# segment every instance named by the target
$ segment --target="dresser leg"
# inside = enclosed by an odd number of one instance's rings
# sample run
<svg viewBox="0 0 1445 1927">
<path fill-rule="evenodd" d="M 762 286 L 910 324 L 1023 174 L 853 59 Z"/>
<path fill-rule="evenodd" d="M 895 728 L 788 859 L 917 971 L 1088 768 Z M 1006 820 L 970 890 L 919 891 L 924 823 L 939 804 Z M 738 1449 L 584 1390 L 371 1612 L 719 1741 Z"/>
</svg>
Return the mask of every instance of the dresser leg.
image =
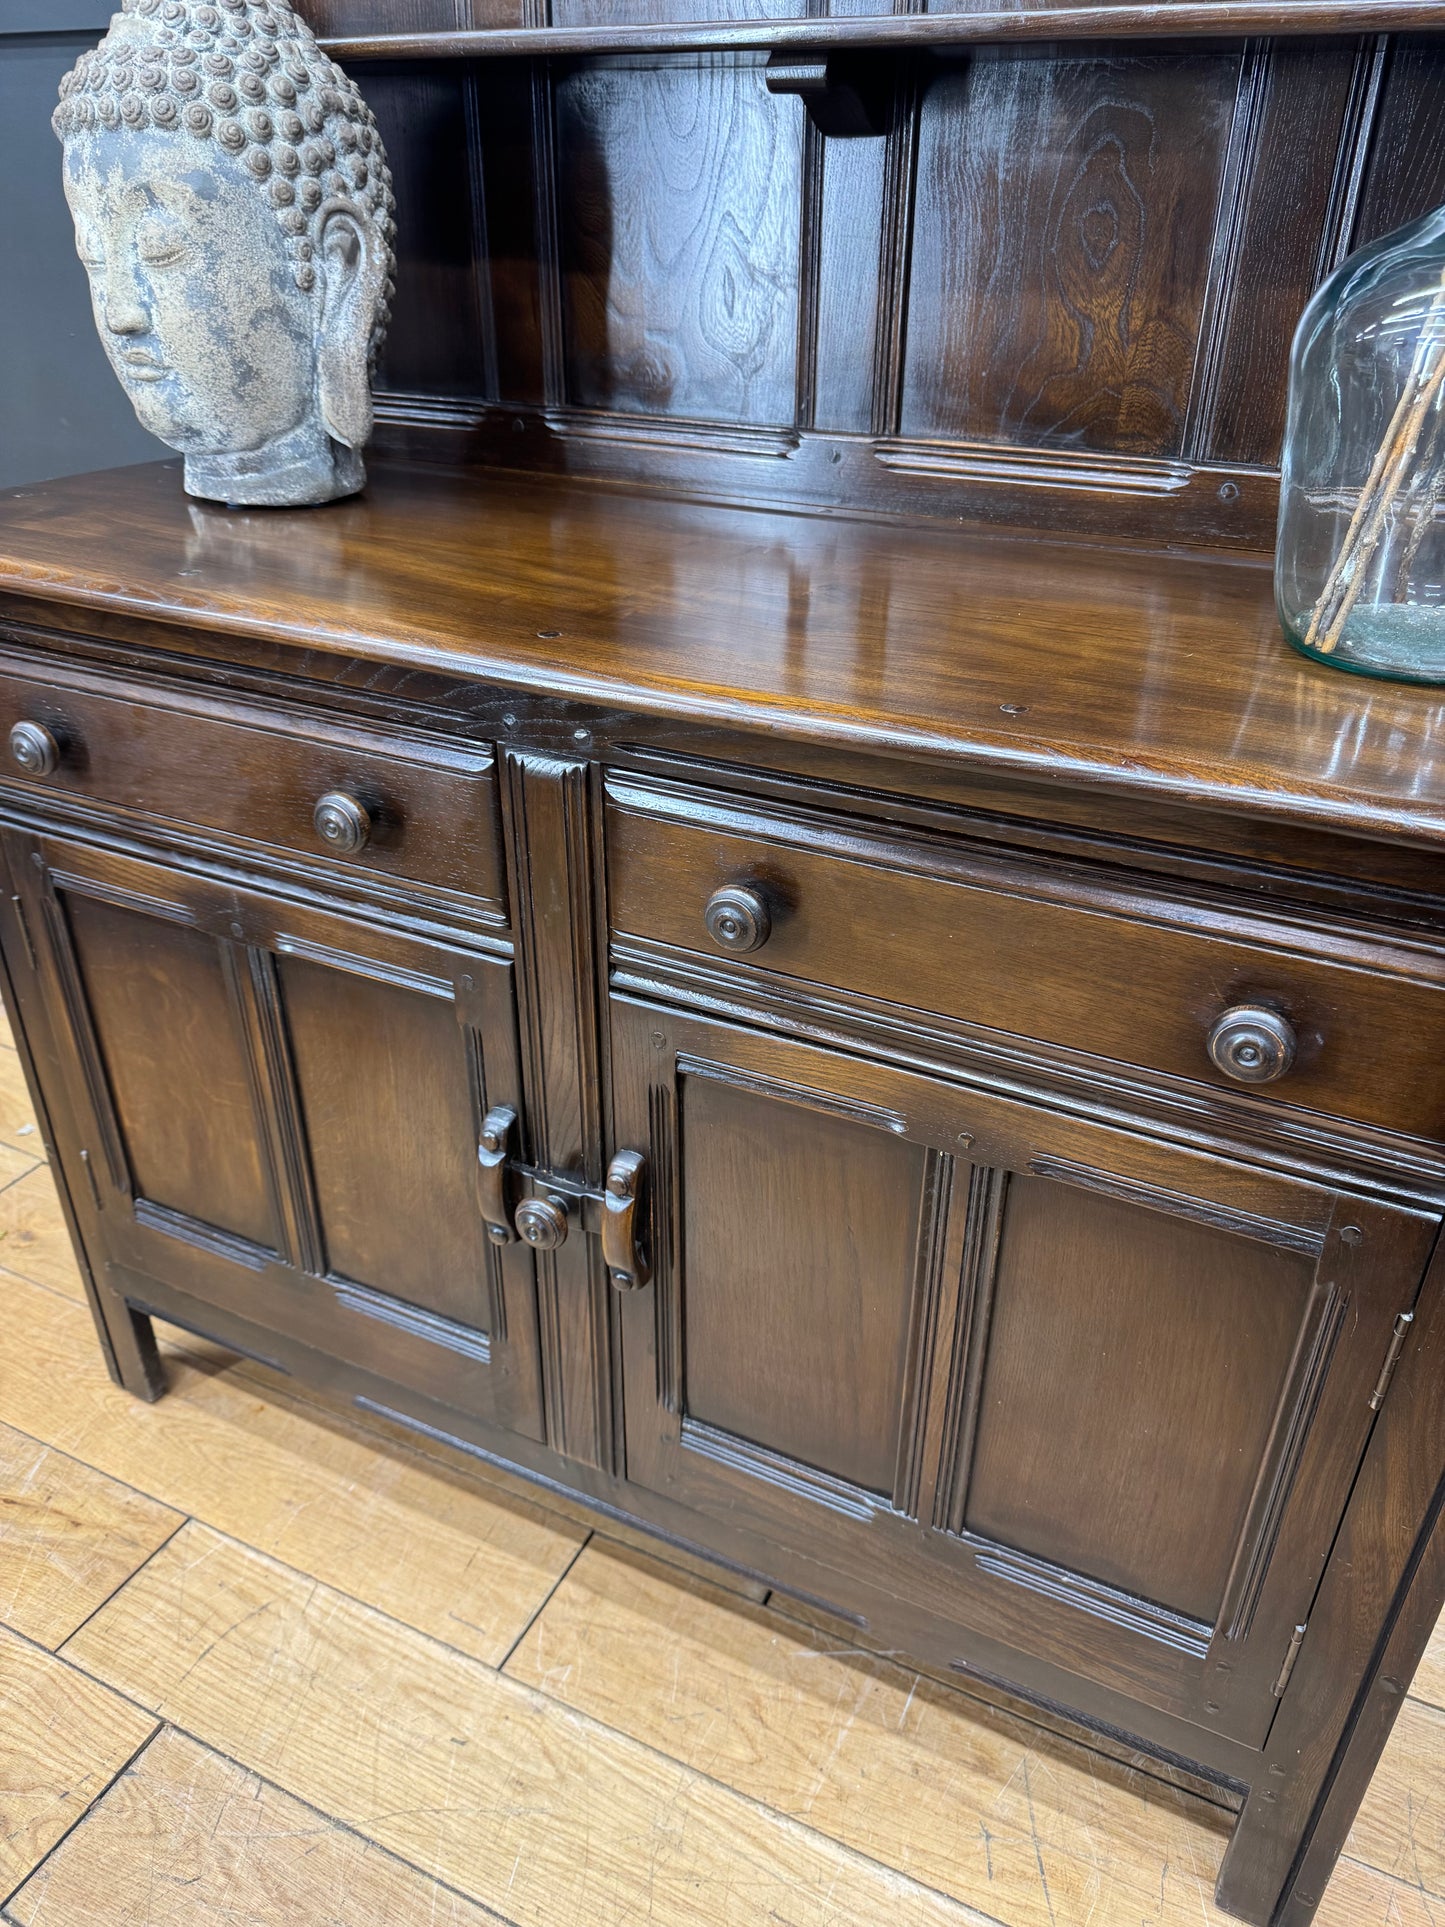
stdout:
<svg viewBox="0 0 1445 1927">
<path fill-rule="evenodd" d="M 155 1338 L 153 1322 L 148 1315 L 134 1310 L 118 1295 L 91 1284 L 90 1293 L 91 1307 L 107 1368 L 114 1383 L 149 1404 L 157 1401 L 166 1390 L 166 1375 Z"/>
<path fill-rule="evenodd" d="M 1250 1793 L 1236 1823 L 1220 1869 L 1215 1894 L 1216 1904 L 1226 1913 L 1260 1927 L 1270 1927 L 1285 1891 L 1289 1891 L 1289 1873 L 1300 1847 L 1302 1831 L 1292 1802 L 1281 1803 L 1277 1786 L 1255 1786 Z M 1296 1927 L 1303 1927 L 1312 1916 L 1319 1897 L 1318 1892 L 1308 1902 L 1303 1895 L 1295 1895 L 1296 1908 L 1291 1917 Z"/>
</svg>

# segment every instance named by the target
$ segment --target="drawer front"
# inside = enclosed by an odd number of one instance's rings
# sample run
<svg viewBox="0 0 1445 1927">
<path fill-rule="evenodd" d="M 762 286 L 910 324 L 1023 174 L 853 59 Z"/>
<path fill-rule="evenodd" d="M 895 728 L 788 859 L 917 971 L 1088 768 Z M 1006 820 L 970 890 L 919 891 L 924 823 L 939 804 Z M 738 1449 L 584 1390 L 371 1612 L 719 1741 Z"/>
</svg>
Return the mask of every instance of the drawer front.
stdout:
<svg viewBox="0 0 1445 1927">
<path fill-rule="evenodd" d="M 723 798 L 615 779 L 609 785 L 609 898 L 613 935 L 694 951 L 742 974 L 758 969 L 894 1007 L 898 1006 L 1429 1139 L 1445 1135 L 1445 969 L 1426 946 L 1334 931 L 1325 936 L 1253 909 L 1179 902 L 1148 888 L 1030 862 L 912 843 L 848 825 L 739 808 Z M 1206 1043 L 1216 1022 L 1235 1008 L 1263 1008 L 1285 1018 L 1295 1037 L 1294 1062 L 1276 1081 L 1251 1086 L 1215 1069 Z M 710 936 L 705 913 L 718 892 L 753 890 L 766 911 L 766 936 L 749 951 L 731 953 Z M 755 935 L 745 902 L 730 906 L 743 943 Z"/>
<path fill-rule="evenodd" d="M 245 711 L 222 704 L 181 706 L 138 687 L 124 695 L 101 694 L 63 681 L 0 673 L 0 768 L 7 779 L 33 790 L 87 799 L 336 865 L 358 876 L 368 872 L 499 905 L 505 896 L 494 763 L 488 751 L 426 744 L 337 720 L 315 729 L 280 712 Z M 316 828 L 316 805 L 328 794 L 354 799 L 369 817 L 363 844 L 351 854 L 336 854 Z M 52 738 L 58 753 L 52 770 L 28 773 L 7 748 L 16 724 L 37 725 Z"/>
</svg>

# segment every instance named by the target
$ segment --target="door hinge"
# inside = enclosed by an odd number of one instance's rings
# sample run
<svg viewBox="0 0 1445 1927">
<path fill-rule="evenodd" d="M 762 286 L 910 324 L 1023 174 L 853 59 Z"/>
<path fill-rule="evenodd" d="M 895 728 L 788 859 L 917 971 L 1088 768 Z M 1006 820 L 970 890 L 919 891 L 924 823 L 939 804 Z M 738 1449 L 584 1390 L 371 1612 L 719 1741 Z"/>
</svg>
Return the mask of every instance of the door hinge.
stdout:
<svg viewBox="0 0 1445 1927">
<path fill-rule="evenodd" d="M 1378 1412 L 1386 1397 L 1406 1339 L 1413 1324 L 1414 1312 L 1403 1312 L 1396 1317 L 1387 1353 L 1378 1379 L 1368 1401 L 1371 1410 Z"/>
<path fill-rule="evenodd" d="M 22 942 L 31 973 L 35 973 L 37 969 L 36 955 L 29 927 L 28 919 L 22 898 L 17 894 L 12 896 L 12 901 Z"/>
<path fill-rule="evenodd" d="M 1272 1696 L 1278 1699 L 1282 1699 L 1286 1691 L 1307 1631 L 1307 1621 L 1296 1625 L 1279 1673 L 1271 1689 Z"/>
</svg>

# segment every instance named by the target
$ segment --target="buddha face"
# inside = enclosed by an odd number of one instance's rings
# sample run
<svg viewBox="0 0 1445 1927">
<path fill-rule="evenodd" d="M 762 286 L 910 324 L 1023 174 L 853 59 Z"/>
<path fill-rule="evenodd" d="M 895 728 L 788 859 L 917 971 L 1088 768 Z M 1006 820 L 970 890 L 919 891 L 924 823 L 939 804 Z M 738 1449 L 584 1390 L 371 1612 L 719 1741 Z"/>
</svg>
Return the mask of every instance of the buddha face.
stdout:
<svg viewBox="0 0 1445 1927">
<path fill-rule="evenodd" d="M 75 224 L 78 250 L 89 275 L 96 321 L 110 360 L 143 425 L 168 445 L 189 455 L 237 454 L 262 448 L 299 428 L 317 408 L 317 361 L 322 295 L 301 290 L 276 217 L 240 160 L 184 131 L 116 131 L 99 141 L 66 141 L 65 187 Z"/>
</svg>

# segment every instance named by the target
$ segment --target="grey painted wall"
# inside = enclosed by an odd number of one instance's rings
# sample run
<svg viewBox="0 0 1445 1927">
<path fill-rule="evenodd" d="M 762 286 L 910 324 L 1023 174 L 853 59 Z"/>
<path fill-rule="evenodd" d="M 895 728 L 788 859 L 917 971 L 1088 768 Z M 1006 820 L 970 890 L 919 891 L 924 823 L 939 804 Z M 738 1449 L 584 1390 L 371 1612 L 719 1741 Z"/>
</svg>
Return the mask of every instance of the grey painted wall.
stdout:
<svg viewBox="0 0 1445 1927">
<path fill-rule="evenodd" d="M 99 41 L 119 0 L 0 0 L 0 347 L 0 487 L 98 468 L 147 461 L 170 452 L 140 427 L 100 348 L 92 317 L 85 273 L 75 254 L 70 217 L 61 187 L 60 151 L 49 124 L 61 77 L 85 47 Z"/>
</svg>

